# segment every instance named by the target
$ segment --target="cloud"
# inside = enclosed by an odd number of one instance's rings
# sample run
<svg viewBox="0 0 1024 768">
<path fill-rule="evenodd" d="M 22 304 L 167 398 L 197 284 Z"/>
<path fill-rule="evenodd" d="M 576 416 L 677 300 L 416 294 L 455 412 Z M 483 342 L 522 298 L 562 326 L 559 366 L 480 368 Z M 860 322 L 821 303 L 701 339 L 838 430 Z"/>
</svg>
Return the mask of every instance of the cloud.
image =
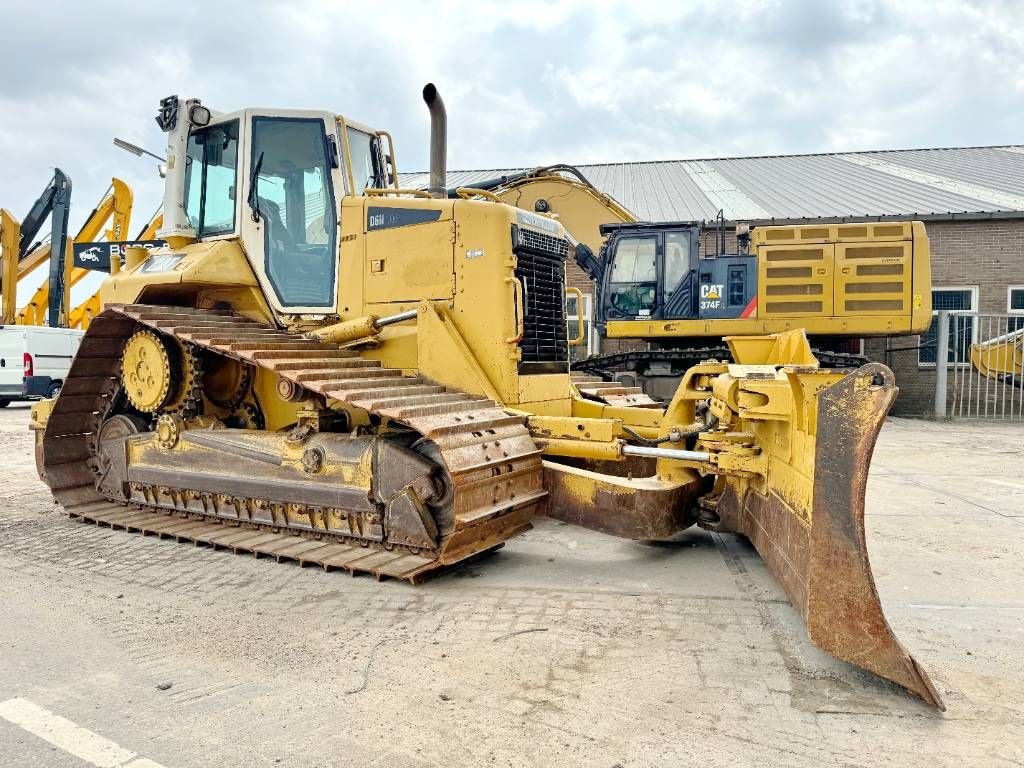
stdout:
<svg viewBox="0 0 1024 768">
<path fill-rule="evenodd" d="M 115 134 L 160 153 L 164 140 L 152 119 L 159 98 L 170 93 L 197 97 L 220 111 L 258 105 L 332 110 L 393 132 L 401 169 L 422 171 L 427 165 L 428 117 L 418 94 L 425 81 L 437 82 L 449 108 L 450 167 L 475 168 L 864 149 L 1020 142 L 1024 113 L 1024 11 L 1021 3 L 906 0 L 688 2 L 459 2 L 360 4 L 307 0 L 292 3 L 184 0 L 172 4 L 116 2 L 15 4 L 6 9 L 0 83 L 0 204 L 22 217 L 57 165 L 74 179 L 73 228 L 78 226 L 116 174 L 136 190 L 135 231 L 157 206 L 161 192 L 153 161 L 137 159 L 112 147 Z"/>
</svg>

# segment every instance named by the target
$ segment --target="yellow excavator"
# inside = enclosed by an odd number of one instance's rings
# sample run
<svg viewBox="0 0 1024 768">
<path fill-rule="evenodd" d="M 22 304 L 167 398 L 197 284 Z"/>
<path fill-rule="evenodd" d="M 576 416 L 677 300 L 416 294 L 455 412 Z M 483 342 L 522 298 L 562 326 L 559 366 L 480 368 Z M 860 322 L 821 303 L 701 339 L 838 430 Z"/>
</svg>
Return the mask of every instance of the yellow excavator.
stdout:
<svg viewBox="0 0 1024 768">
<path fill-rule="evenodd" d="M 874 587 L 864 535 L 864 491 L 872 449 L 896 390 L 890 370 L 875 363 L 852 372 L 824 369 L 813 356 L 802 331 L 728 339 L 734 363 L 707 362 L 690 368 L 666 409 L 619 407 L 580 397 L 570 379 L 563 287 L 570 242 L 558 220 L 488 199 L 448 199 L 445 188 L 446 116 L 438 90 L 427 84 L 422 94 L 431 114 L 431 185 L 429 191 L 400 189 L 389 135 L 328 111 L 256 109 L 218 113 L 195 99 L 163 98 L 157 121 L 168 137 L 162 249 L 129 248 L 101 286 L 102 312 L 93 319 L 59 397 L 32 408 L 39 474 L 70 516 L 83 521 L 311 565 L 415 582 L 500 547 L 540 514 L 636 540 L 665 539 L 693 525 L 747 536 L 780 582 L 815 645 L 902 686 L 935 707 L 943 706 L 934 686 L 891 632 Z"/>
<path fill-rule="evenodd" d="M 0 284 L 3 293 L 0 302 L 0 324 L 47 325 L 85 330 L 93 316 L 98 313 L 100 302 L 98 292 L 76 306 L 70 307 L 70 291 L 90 272 L 88 268 L 76 265 L 70 257 L 75 244 L 91 243 L 102 236 L 109 245 L 124 240 L 130 225 L 133 197 L 131 188 L 122 180 L 113 177 L 110 186 L 73 239 L 68 239 L 68 219 L 71 197 L 71 180 L 62 170 L 56 169 L 53 177 L 26 217 L 20 222 L 7 209 L 0 210 Z M 51 264 L 47 275 L 28 301 L 19 310 L 17 306 L 17 285 L 47 261 Z M 50 241 L 33 242 L 46 217 L 51 217 Z M 136 240 L 152 240 L 160 221 L 159 216 L 148 224 Z M 61 255 L 53 259 L 54 252 Z"/>
<path fill-rule="evenodd" d="M 117 214 L 115 214 L 115 227 L 106 231 L 106 242 L 102 245 L 107 249 L 107 258 L 121 259 L 120 255 L 111 251 L 122 251 L 127 243 L 157 243 L 156 233 L 162 225 L 162 213 L 156 212 L 132 241 L 121 241 L 117 233 L 126 231 L 128 224 L 127 216 L 122 227 L 116 227 Z M 92 318 L 100 313 L 102 306 L 100 292 L 98 290 L 69 310 L 67 324 L 69 328 L 87 330 Z M 78 283 L 90 269 L 76 266 L 72 270 L 69 282 L 72 286 Z M 79 236 L 75 238 L 75 243 L 89 243 L 92 238 L 87 238 L 89 224 L 87 222 Z M 103 206 L 102 204 L 92 216 L 102 214 Z M 116 188 L 114 195 L 116 201 Z M 115 211 L 117 206 L 115 201 Z"/>
<path fill-rule="evenodd" d="M 648 348 L 609 352 L 574 362 L 572 370 L 593 375 L 580 381 L 580 387 L 597 388 L 594 375 L 642 386 L 649 395 L 669 401 L 687 367 L 707 358 L 730 359 L 724 336 L 776 333 L 798 327 L 806 329 L 817 356 L 835 366 L 851 367 L 867 362 L 851 351 L 852 343 L 863 337 L 921 334 L 931 322 L 929 241 L 922 223 L 897 221 L 791 226 L 737 226 L 737 252 L 725 253 L 724 220 L 713 239 L 699 222 L 645 223 L 611 196 L 599 190 L 574 166 L 557 165 L 506 175 L 476 184 L 483 195 L 535 212 L 556 216 L 575 240 L 575 261 L 594 282 L 593 320 L 602 337 L 646 342 Z M 467 194 L 464 190 L 451 189 L 449 195 Z M 635 399 L 635 390 L 623 390 Z"/>
</svg>

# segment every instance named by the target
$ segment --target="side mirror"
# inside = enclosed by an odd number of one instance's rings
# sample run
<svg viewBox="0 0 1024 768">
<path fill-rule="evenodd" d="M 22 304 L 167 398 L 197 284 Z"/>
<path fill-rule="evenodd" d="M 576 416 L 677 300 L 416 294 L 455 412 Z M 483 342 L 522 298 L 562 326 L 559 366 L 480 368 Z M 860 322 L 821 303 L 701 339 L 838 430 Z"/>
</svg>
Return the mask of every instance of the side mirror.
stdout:
<svg viewBox="0 0 1024 768">
<path fill-rule="evenodd" d="M 340 155 L 337 141 L 333 135 L 327 135 L 328 145 L 329 162 L 331 167 L 335 169 L 340 168 Z"/>
</svg>

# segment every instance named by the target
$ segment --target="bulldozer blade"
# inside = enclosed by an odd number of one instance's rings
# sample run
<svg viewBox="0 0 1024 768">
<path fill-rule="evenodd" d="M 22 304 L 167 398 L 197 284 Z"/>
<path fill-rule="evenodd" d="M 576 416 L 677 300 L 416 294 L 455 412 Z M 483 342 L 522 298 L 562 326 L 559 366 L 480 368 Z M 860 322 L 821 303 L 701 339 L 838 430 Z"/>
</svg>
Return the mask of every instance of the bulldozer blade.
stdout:
<svg viewBox="0 0 1024 768">
<path fill-rule="evenodd" d="M 718 506 L 720 521 L 713 529 L 743 533 L 753 544 L 784 589 L 792 605 L 804 619 L 811 642 L 832 655 L 900 685 L 930 705 L 944 711 L 944 704 L 930 679 L 896 637 L 883 612 L 868 557 L 865 533 L 865 490 L 872 453 L 885 418 L 898 392 L 891 371 L 881 364 L 868 364 L 821 391 L 818 396 L 813 491 L 809 520 L 773 490 L 764 495 L 749 489 L 742 499 L 733 485 L 727 487 Z"/>
</svg>

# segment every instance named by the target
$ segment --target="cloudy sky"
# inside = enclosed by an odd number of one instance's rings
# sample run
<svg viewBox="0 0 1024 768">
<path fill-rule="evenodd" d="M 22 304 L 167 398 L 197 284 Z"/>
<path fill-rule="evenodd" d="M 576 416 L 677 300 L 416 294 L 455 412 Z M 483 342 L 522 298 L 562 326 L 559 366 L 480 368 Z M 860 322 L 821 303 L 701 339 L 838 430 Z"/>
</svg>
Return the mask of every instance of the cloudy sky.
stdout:
<svg viewBox="0 0 1024 768">
<path fill-rule="evenodd" d="M 218 111 L 257 106 L 329 109 L 393 132 L 401 170 L 426 168 L 428 123 L 419 92 L 426 81 L 437 82 L 449 109 L 450 168 L 477 168 L 869 149 L 1024 143 L 1024 2 L 757 0 L 734 2 L 457 2 L 366 2 L 218 0 L 51 2 L 0 0 L 4 29 L 0 60 L 0 203 L 20 219 L 58 165 L 74 180 L 72 226 L 75 230 L 105 190 L 114 174 L 136 189 L 134 231 L 153 213 L 161 193 L 154 161 L 140 160 L 111 146 L 115 134 L 161 153 L 164 139 L 153 120 L 159 98 L 170 93 L 198 97 Z"/>
</svg>

